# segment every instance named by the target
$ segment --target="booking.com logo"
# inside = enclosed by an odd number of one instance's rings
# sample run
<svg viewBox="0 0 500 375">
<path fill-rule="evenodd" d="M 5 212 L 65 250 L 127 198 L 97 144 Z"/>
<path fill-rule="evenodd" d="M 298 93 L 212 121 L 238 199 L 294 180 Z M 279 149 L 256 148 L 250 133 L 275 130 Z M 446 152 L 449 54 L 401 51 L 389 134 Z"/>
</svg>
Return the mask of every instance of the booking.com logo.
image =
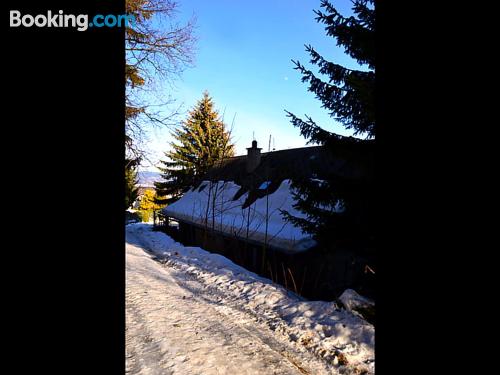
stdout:
<svg viewBox="0 0 500 375">
<path fill-rule="evenodd" d="M 106 15 L 98 14 L 92 17 L 92 19 L 89 23 L 89 15 L 85 14 L 73 15 L 75 14 L 66 14 L 60 9 L 56 14 L 49 10 L 46 14 L 39 14 L 34 16 L 29 14 L 22 15 L 20 11 L 16 10 L 10 10 L 10 27 L 40 27 L 67 28 L 72 27 L 77 29 L 77 31 L 85 31 L 93 27 L 97 28 L 106 27 L 125 27 L 135 25 L 135 19 L 133 15 L 116 15 L 110 14 Z"/>
</svg>

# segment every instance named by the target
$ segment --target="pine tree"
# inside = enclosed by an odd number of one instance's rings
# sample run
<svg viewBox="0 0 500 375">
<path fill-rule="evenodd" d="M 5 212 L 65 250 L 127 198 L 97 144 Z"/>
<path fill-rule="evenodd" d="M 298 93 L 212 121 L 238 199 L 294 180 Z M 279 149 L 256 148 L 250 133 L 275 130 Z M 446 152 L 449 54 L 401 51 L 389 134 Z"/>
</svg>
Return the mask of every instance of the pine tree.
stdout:
<svg viewBox="0 0 500 375">
<path fill-rule="evenodd" d="M 190 112 L 181 127 L 175 130 L 172 134 L 175 141 L 170 143 L 172 150 L 165 153 L 167 160 L 161 162 L 164 166 L 160 168 L 164 181 L 155 183 L 159 204 L 167 204 L 176 200 L 192 186 L 199 177 L 203 176 L 206 171 L 217 162 L 225 158 L 234 156 L 234 146 L 231 142 L 230 133 L 214 107 L 213 101 L 208 92 L 204 92 L 203 97 Z"/>
<path fill-rule="evenodd" d="M 137 160 L 125 159 L 125 209 L 129 209 L 136 200 L 138 195 L 137 180 L 137 168 L 138 162 Z"/>
<path fill-rule="evenodd" d="M 308 88 L 322 103 L 322 107 L 329 111 L 330 116 L 352 131 L 356 135 L 365 136 L 365 139 L 346 137 L 330 132 L 317 124 L 308 115 L 304 120 L 287 111 L 293 125 L 298 128 L 309 143 L 323 145 L 325 150 L 335 156 L 341 155 L 367 172 L 363 178 L 349 178 L 333 173 L 328 174 L 321 170 L 320 164 L 313 167 L 313 178 L 295 181 L 293 185 L 296 190 L 297 207 L 308 216 L 304 219 L 294 217 L 285 212 L 287 219 L 311 234 L 323 245 L 332 246 L 332 232 L 339 241 L 362 242 L 365 246 L 373 234 L 372 217 L 374 210 L 372 167 L 372 160 L 375 132 L 375 111 L 374 98 L 375 76 L 375 13 L 372 0 L 353 0 L 353 16 L 344 17 L 326 0 L 320 2 L 324 11 L 316 11 L 316 21 L 324 24 L 327 35 L 336 39 L 337 46 L 343 47 L 346 53 L 367 69 L 363 70 L 350 69 L 326 60 L 310 44 L 305 47 L 311 58 L 310 63 L 317 66 L 319 75 L 314 73 L 299 62 L 292 60 L 296 69 L 301 73 L 303 82 L 308 83 Z M 327 81 L 322 80 L 320 76 L 327 76 Z"/>
</svg>

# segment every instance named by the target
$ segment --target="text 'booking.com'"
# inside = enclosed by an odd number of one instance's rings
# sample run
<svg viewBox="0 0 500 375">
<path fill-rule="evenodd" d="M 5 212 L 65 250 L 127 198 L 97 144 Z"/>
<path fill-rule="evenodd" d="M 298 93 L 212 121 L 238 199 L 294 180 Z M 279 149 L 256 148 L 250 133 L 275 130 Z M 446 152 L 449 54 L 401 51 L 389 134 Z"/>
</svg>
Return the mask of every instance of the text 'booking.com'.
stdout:
<svg viewBox="0 0 500 375">
<path fill-rule="evenodd" d="M 106 15 L 98 14 L 91 17 L 87 14 L 66 14 L 61 9 L 57 12 L 48 11 L 44 14 L 33 15 L 29 14 L 23 14 L 18 10 L 10 10 L 10 27 L 24 27 L 29 28 L 33 27 L 44 28 L 74 28 L 78 31 L 85 31 L 90 28 L 115 27 L 122 27 L 133 26 L 135 21 L 134 16 L 125 14 L 117 15 L 110 14 Z"/>
</svg>

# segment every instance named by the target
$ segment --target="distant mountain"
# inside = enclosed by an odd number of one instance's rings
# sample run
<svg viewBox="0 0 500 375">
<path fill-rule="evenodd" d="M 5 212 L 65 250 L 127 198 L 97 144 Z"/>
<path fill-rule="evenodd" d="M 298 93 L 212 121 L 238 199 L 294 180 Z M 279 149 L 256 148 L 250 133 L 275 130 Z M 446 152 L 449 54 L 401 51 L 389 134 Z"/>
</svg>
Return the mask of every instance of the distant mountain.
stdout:
<svg viewBox="0 0 500 375">
<path fill-rule="evenodd" d="M 138 184 L 141 186 L 148 186 L 152 187 L 154 186 L 154 182 L 162 180 L 161 179 L 161 175 L 159 172 L 147 171 L 139 171 L 138 174 Z"/>
</svg>

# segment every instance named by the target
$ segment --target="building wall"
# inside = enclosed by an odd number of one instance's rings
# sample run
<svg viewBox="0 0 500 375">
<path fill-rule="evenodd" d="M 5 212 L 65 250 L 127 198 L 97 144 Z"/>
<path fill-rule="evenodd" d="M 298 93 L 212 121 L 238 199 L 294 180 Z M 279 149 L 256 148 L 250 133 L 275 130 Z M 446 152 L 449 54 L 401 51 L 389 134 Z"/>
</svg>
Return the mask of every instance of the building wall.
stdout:
<svg viewBox="0 0 500 375">
<path fill-rule="evenodd" d="M 375 297 L 374 282 L 374 275 L 365 272 L 365 264 L 373 261 L 346 249 L 338 249 L 334 252 L 325 252 L 320 249 L 312 249 L 305 252 L 294 254 L 288 254 L 278 249 L 266 248 L 261 244 L 250 243 L 240 239 L 208 231 L 203 228 L 180 221 L 178 229 L 168 228 L 163 229 L 176 240 L 187 246 L 197 246 L 209 251 L 220 254 L 251 271 L 270 279 L 309 299 L 318 300 L 334 300 L 347 288 L 354 289 L 359 293 L 371 298 Z"/>
</svg>

